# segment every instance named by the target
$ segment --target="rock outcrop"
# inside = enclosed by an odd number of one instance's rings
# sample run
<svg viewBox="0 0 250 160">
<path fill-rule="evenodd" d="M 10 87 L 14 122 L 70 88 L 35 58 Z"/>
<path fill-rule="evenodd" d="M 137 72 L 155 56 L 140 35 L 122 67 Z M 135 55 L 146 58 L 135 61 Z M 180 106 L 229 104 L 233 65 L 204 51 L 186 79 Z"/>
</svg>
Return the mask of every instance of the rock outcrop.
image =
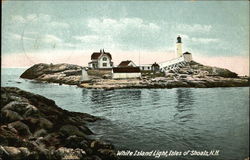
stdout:
<svg viewBox="0 0 250 160">
<path fill-rule="evenodd" d="M 40 81 L 57 83 L 62 84 L 68 84 L 77 85 L 85 88 L 106 89 L 129 88 L 166 88 L 189 87 L 201 88 L 220 87 L 238 87 L 249 86 L 249 77 L 240 77 L 235 73 L 227 69 L 215 67 L 206 66 L 193 61 L 192 61 L 177 69 L 168 71 L 165 75 L 163 73 L 159 74 L 152 73 L 148 72 L 141 74 L 143 75 L 141 79 L 125 79 L 117 80 L 111 79 L 110 73 L 96 70 L 89 70 L 88 73 L 92 80 L 81 84 L 80 82 L 81 76 L 81 67 L 76 65 L 64 64 L 49 65 L 47 64 L 37 64 L 33 66 L 24 72 L 21 76 L 21 78 L 33 79 Z"/>
<path fill-rule="evenodd" d="M 117 89 L 138 88 L 177 88 L 181 87 L 188 88 L 203 88 L 224 87 L 244 87 L 249 86 L 249 79 L 247 78 L 235 78 L 213 77 L 202 77 L 178 75 L 172 75 L 174 76 L 160 77 L 153 78 L 135 79 L 117 80 L 103 79 L 95 80 L 91 83 L 84 83 L 80 84 L 80 87 L 92 89 L 103 89 L 108 90 Z"/>
<path fill-rule="evenodd" d="M 82 68 L 81 67 L 77 65 L 68 64 L 62 63 L 64 64 L 58 64 L 52 65 L 54 64 L 49 64 L 39 63 L 41 64 L 37 64 L 26 70 L 20 77 L 23 78 L 30 79 L 34 79 L 40 81 L 56 83 L 65 84 L 75 85 L 80 83 L 79 82 L 81 77 L 82 71 L 81 72 Z"/>
<path fill-rule="evenodd" d="M 84 113 L 72 112 L 59 108 L 54 101 L 39 95 L 30 93 L 13 87 L 1 87 L 1 93 L 0 136 L 0 159 L 43 159 L 75 159 L 94 160 L 99 159 L 108 160 L 117 159 L 117 157 L 113 146 L 107 143 L 89 138 L 89 135 L 94 134 L 86 126 L 87 123 L 99 120 L 99 118 Z"/>
<path fill-rule="evenodd" d="M 238 77 L 237 74 L 226 69 L 215 67 L 206 66 L 193 61 L 191 61 L 185 65 L 175 70 L 171 70 L 164 75 L 162 74 L 156 74 L 148 72 L 142 72 L 143 75 L 141 79 L 123 79 L 119 80 L 109 79 L 95 79 L 90 83 L 83 83 L 79 85 L 84 88 L 105 89 L 109 90 L 111 89 L 134 88 L 171 88 L 186 87 L 201 88 L 224 87 L 240 87 L 249 86 L 249 77 Z"/>
<path fill-rule="evenodd" d="M 194 75 L 207 76 L 217 76 L 227 78 L 238 78 L 238 75 L 235 73 L 227 69 L 216 67 L 206 66 L 201 64 L 194 61 L 190 61 L 192 62 L 189 62 L 184 66 L 180 68 L 175 72 L 173 73 L 184 74 Z"/>
</svg>

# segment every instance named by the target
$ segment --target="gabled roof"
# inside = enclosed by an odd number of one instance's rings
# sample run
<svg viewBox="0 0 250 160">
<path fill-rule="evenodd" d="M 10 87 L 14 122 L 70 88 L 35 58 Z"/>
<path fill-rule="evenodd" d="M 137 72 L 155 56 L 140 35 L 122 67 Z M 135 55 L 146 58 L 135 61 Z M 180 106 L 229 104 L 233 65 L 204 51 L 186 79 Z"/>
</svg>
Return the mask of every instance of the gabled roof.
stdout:
<svg viewBox="0 0 250 160">
<path fill-rule="evenodd" d="M 138 67 L 116 67 L 114 68 L 113 69 L 113 73 L 136 73 L 140 72 L 140 68 Z"/>
<path fill-rule="evenodd" d="M 92 52 L 91 59 L 91 60 L 98 59 L 102 54 L 103 53 L 98 52 L 94 52 L 93 54 Z M 111 59 L 112 59 L 112 57 L 110 53 L 108 52 L 104 52 L 103 54 L 106 55 Z"/>
<path fill-rule="evenodd" d="M 130 60 L 125 61 L 119 62 L 121 63 L 117 66 L 120 67 L 124 67 L 128 66 L 129 63 L 133 61 Z"/>
</svg>

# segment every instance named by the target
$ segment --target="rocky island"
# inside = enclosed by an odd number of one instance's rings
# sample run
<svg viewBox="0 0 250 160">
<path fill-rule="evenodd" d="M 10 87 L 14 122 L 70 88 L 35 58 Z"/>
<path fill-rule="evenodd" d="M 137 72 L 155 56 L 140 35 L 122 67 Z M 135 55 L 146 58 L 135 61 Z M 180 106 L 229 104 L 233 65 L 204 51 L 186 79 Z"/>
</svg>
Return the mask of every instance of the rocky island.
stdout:
<svg viewBox="0 0 250 160">
<path fill-rule="evenodd" d="M 18 88 L 12 87 L 1 87 L 1 98 L 0 131 L 0 159 L 39 159 L 43 160 L 48 159 L 73 159 L 96 160 L 113 160 L 117 159 L 116 153 L 112 145 L 101 141 L 90 138 L 89 135 L 93 134 L 91 130 L 86 127 L 86 123 L 94 122 L 101 119 L 85 113 L 71 112 L 59 108 L 54 101 L 39 95 L 24 91 Z"/>
<path fill-rule="evenodd" d="M 81 73 L 82 67 L 77 65 L 67 64 L 45 64 L 41 63 L 33 66 L 26 70 L 20 77 L 22 78 L 34 80 L 42 82 L 49 82 L 54 83 L 74 85 L 78 85 L 79 87 L 97 89 L 107 89 L 130 88 L 166 88 L 189 87 L 200 88 L 223 87 L 240 87 L 249 86 L 249 77 L 239 77 L 237 74 L 226 69 L 216 67 L 206 66 L 201 64 L 194 61 L 186 62 L 185 66 L 180 67 L 178 70 L 168 72 L 167 74 L 146 72 L 142 72 L 141 78 L 137 79 L 112 79 L 112 72 L 99 71 L 93 70 L 87 70 L 88 74 L 91 80 L 87 82 L 81 83 Z"/>
</svg>

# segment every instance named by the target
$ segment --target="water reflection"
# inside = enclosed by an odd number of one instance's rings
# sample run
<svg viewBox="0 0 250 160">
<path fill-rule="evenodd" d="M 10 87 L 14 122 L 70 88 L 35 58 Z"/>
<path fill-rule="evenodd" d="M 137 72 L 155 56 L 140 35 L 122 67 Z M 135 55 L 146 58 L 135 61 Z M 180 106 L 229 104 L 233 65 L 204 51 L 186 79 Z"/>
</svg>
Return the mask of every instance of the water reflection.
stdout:
<svg viewBox="0 0 250 160">
<path fill-rule="evenodd" d="M 153 105 L 155 106 L 153 107 L 159 107 L 160 101 L 160 99 L 159 90 L 150 90 L 150 94 L 149 97 L 151 97 L 152 102 L 151 100 L 152 104 Z"/>
<path fill-rule="evenodd" d="M 179 112 L 188 111 L 186 110 L 191 110 L 191 108 L 193 104 L 193 102 L 194 102 L 192 89 L 187 88 L 183 89 L 179 89 L 179 87 L 176 91 L 177 99 L 177 105 L 176 107 Z"/>
<path fill-rule="evenodd" d="M 122 95 L 121 98 L 129 101 L 129 99 L 130 101 L 132 97 L 132 100 L 140 100 L 141 98 L 141 90 L 137 90 L 127 89 L 125 90 L 119 90 L 117 93 Z"/>
<path fill-rule="evenodd" d="M 103 107 L 107 106 L 111 106 L 112 104 L 112 95 L 113 95 L 112 91 L 98 90 L 91 90 L 90 96 L 91 100 L 91 102 L 95 105 L 93 106 L 98 106 L 100 107 L 105 106 Z"/>
<path fill-rule="evenodd" d="M 138 108 L 142 106 L 141 101 L 141 90 L 121 89 L 123 90 L 113 90 L 109 91 L 103 90 L 83 90 L 82 93 L 82 97 L 89 102 L 88 105 L 93 111 L 93 113 L 97 115 L 100 114 L 103 116 L 110 117 L 127 115 L 124 113 L 129 113 L 131 112 L 131 108 Z M 121 114 L 121 111 L 123 115 L 119 115 Z"/>
<path fill-rule="evenodd" d="M 90 90 L 86 89 L 82 89 L 82 96 L 83 100 L 87 98 L 88 96 L 88 91 Z"/>
<path fill-rule="evenodd" d="M 182 124 L 189 121 L 193 119 L 194 114 L 192 112 L 192 108 L 194 101 L 192 89 L 187 88 L 183 89 L 178 88 L 177 90 L 176 88 L 177 105 L 174 107 L 176 108 L 178 112 L 174 115 L 175 121 L 176 119 L 179 124 Z"/>
<path fill-rule="evenodd" d="M 114 90 L 110 91 L 102 90 L 93 90 L 89 91 L 90 93 L 90 99 L 93 105 L 93 106 L 106 107 L 112 107 L 116 108 L 118 106 L 125 104 L 136 104 L 141 98 L 141 90 L 134 90 L 128 89 L 126 90 Z M 84 90 L 82 92 L 82 96 L 85 97 L 88 91 Z M 113 105 L 114 104 L 116 105 Z"/>
</svg>

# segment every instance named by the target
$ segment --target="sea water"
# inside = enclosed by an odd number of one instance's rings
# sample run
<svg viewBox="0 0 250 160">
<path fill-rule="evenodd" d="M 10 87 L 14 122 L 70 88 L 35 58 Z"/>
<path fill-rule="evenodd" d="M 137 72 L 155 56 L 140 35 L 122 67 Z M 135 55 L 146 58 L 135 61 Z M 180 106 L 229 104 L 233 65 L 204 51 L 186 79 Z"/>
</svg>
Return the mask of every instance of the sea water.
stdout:
<svg viewBox="0 0 250 160">
<path fill-rule="evenodd" d="M 131 155 L 119 157 L 122 159 L 212 159 L 235 160 L 242 160 L 249 156 L 249 126 L 249 87 L 217 88 L 185 88 L 163 89 L 122 89 L 106 91 L 105 90 L 85 89 L 74 86 L 63 85 L 44 83 L 39 83 L 35 81 L 20 79 L 19 77 L 25 69 L 9 69 L 3 68 L 1 74 L 1 86 L 12 86 L 41 95 L 54 100 L 58 106 L 71 111 L 83 112 L 104 118 L 104 120 L 87 124 L 95 134 L 95 138 L 107 141 L 113 143 L 120 153 L 130 153 Z M 183 156 L 183 152 L 190 151 L 188 156 Z M 209 155 L 212 151 L 218 155 Z M 152 156 L 153 153 L 162 156 Z M 167 156 L 163 156 L 165 152 Z"/>
</svg>

